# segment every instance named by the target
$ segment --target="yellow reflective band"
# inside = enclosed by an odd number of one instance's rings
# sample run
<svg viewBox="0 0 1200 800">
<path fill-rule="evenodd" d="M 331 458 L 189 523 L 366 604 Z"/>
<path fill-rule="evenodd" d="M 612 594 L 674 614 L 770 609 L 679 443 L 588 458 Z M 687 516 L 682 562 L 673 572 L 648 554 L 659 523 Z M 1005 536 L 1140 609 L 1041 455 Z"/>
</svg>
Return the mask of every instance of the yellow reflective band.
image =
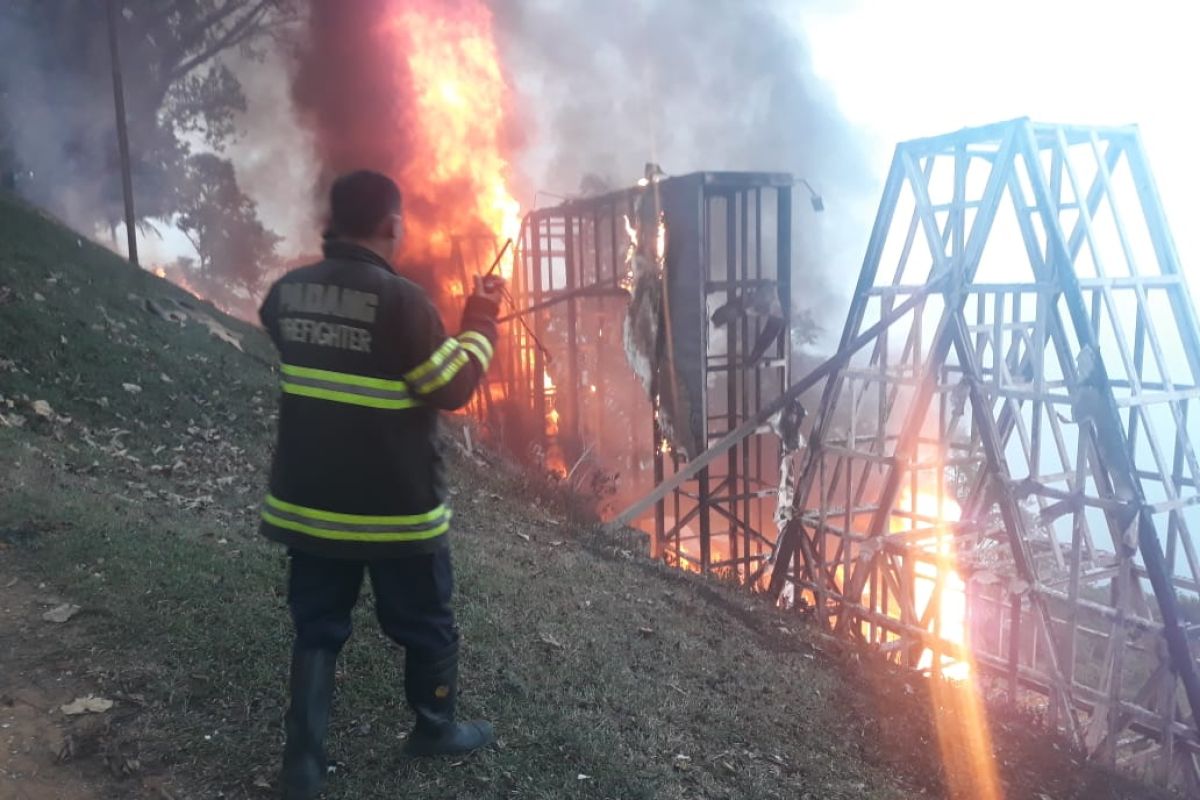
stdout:
<svg viewBox="0 0 1200 800">
<path fill-rule="evenodd" d="M 397 399 L 376 397 L 296 384 L 284 381 L 281 386 L 283 393 L 330 401 L 381 409 L 391 410 L 413 408 L 421 405 L 419 401 L 411 398 Z"/>
<path fill-rule="evenodd" d="M 464 341 L 460 343 L 463 349 L 476 357 L 482 368 L 486 370 L 490 363 L 490 358 L 486 353 L 482 352 L 478 346 L 471 342 Z"/>
<path fill-rule="evenodd" d="M 469 341 L 474 342 L 488 353 L 489 357 L 494 354 L 494 348 L 491 341 L 483 334 L 477 331 L 468 330 L 460 334 L 458 339 L 461 343 Z"/>
<path fill-rule="evenodd" d="M 427 360 L 405 374 L 405 379 L 411 382 L 417 381 L 434 370 L 442 368 L 445 362 L 458 347 L 458 342 L 452 338 L 448 338 Z"/>
<path fill-rule="evenodd" d="M 339 383 L 355 386 L 405 392 L 409 387 L 403 380 L 391 380 L 298 366 L 286 364 L 281 364 L 281 370 L 285 375 Z"/>
<path fill-rule="evenodd" d="M 403 532 L 359 532 L 330 530 L 311 526 L 278 517 L 268 511 L 264 510 L 261 517 L 274 526 L 295 531 L 319 538 L 344 541 L 384 542 L 405 541 L 418 541 L 431 539 L 446 533 L 449 528 L 449 521 L 444 522 L 436 527 L 428 530 Z"/>
<path fill-rule="evenodd" d="M 448 384 L 468 362 L 469 358 L 466 352 L 460 349 L 452 361 L 444 367 L 436 377 L 426 383 L 415 386 L 416 391 L 421 394 L 428 394 Z"/>
<path fill-rule="evenodd" d="M 494 355 L 494 347 L 490 340 L 484 335 L 476 331 L 465 331 L 459 335 L 458 339 L 461 345 L 465 347 L 473 345 L 479 349 L 483 354 L 482 360 L 485 367 Z"/>
<path fill-rule="evenodd" d="M 445 506 L 439 506 L 428 512 L 416 515 L 395 515 L 387 516 L 348 514 L 307 507 L 281 500 L 269 493 L 266 498 L 266 503 L 279 510 L 322 521 L 366 525 L 417 525 L 430 522 L 451 513 Z"/>
</svg>

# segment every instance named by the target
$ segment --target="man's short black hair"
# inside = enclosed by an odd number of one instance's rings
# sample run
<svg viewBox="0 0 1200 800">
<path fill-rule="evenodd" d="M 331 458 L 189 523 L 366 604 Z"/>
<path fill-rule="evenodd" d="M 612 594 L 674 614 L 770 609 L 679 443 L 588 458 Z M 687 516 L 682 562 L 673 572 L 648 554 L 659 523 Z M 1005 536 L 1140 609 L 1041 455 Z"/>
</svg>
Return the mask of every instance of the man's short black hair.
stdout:
<svg viewBox="0 0 1200 800">
<path fill-rule="evenodd" d="M 386 218 L 401 211 L 402 195 L 396 183 L 384 174 L 368 170 L 361 170 L 342 175 L 334 181 L 330 193 L 330 215 L 329 226 L 325 233 L 326 238 L 353 238 L 364 239 L 375 235 Z"/>
</svg>

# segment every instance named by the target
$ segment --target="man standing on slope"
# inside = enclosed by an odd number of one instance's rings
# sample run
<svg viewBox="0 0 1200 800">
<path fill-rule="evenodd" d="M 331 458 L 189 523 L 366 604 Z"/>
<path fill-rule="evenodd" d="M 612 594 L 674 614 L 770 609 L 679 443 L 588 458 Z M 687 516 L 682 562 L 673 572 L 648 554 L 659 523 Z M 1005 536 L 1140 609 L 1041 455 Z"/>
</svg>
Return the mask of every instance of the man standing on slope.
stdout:
<svg viewBox="0 0 1200 800">
<path fill-rule="evenodd" d="M 262 521 L 263 535 L 289 547 L 288 601 L 295 627 L 281 784 L 285 798 L 315 798 L 327 774 L 324 741 L 333 695 L 336 657 L 351 633 L 351 618 L 365 571 L 370 573 L 381 630 L 406 649 L 405 695 L 417 718 L 404 750 L 411 755 L 455 755 L 487 745 L 495 739 L 490 723 L 455 721 L 459 637 L 451 607 L 452 569 L 447 540 L 450 512 L 444 505 L 443 465 L 435 442 L 438 412 L 463 407 L 479 383 L 494 352 L 499 288 L 480 285 L 466 303 L 460 335 L 447 338 L 436 310 L 421 288 L 394 273 L 390 262 L 402 238 L 401 193 L 385 175 L 361 170 L 338 178 L 332 189 L 323 261 L 290 272 L 271 287 L 259 313 L 281 356 L 281 393 L 278 439 Z"/>
</svg>

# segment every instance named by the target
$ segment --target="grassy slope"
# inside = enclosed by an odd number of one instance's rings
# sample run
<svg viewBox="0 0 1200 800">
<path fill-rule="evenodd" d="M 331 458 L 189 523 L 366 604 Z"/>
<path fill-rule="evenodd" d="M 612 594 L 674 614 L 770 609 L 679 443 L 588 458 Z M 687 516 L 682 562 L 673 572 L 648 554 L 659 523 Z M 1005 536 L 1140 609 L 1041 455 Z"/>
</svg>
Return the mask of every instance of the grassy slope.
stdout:
<svg viewBox="0 0 1200 800">
<path fill-rule="evenodd" d="M 78 619 L 94 644 L 79 656 L 103 692 L 120 700 L 105 748 L 139 752 L 140 773 L 105 790 L 114 797 L 148 795 L 146 777 L 169 781 L 172 797 L 263 797 L 278 758 L 289 629 L 281 595 L 284 555 L 255 536 L 254 510 L 261 494 L 273 426 L 274 383 L 269 344 L 253 329 L 225 320 L 244 337 L 244 354 L 195 325 L 177 326 L 144 311 L 138 298 L 186 295 L 0 196 L 0 360 L 0 413 L 23 415 L 25 427 L 0 427 L 0 555 L 0 576 L 18 570 L 45 581 L 86 609 Z M 342 766 L 330 794 L 335 797 L 703 798 L 886 798 L 944 794 L 925 693 L 843 657 L 823 652 L 797 625 L 745 598 L 643 560 L 637 539 L 615 540 L 554 518 L 516 474 L 456 464 L 458 603 L 465 638 L 464 711 L 497 721 L 502 747 L 459 762 L 400 763 L 396 755 L 410 718 L 401 700 L 398 654 L 376 633 L 367 602 L 359 606 L 358 633 L 344 653 L 330 749 Z M 1099 780 L 1049 738 L 1006 734 L 997 732 L 1009 797 L 1134 797 L 1117 781 Z M 29 410 L 33 400 L 47 400 L 60 417 L 45 421 Z M 1041 773 L 1026 766 L 1033 751 L 1051 760 Z"/>
</svg>

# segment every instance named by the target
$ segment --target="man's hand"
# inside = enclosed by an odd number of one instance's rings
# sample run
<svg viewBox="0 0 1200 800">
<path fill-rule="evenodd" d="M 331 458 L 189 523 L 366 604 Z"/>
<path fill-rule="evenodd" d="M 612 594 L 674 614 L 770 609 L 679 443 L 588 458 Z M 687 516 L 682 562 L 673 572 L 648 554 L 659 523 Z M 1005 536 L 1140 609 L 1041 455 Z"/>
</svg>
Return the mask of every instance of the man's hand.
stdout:
<svg viewBox="0 0 1200 800">
<path fill-rule="evenodd" d="M 506 284 L 505 280 L 499 275 L 488 275 L 486 276 L 476 276 L 474 294 L 490 301 L 499 306 L 503 298 Z"/>
</svg>

